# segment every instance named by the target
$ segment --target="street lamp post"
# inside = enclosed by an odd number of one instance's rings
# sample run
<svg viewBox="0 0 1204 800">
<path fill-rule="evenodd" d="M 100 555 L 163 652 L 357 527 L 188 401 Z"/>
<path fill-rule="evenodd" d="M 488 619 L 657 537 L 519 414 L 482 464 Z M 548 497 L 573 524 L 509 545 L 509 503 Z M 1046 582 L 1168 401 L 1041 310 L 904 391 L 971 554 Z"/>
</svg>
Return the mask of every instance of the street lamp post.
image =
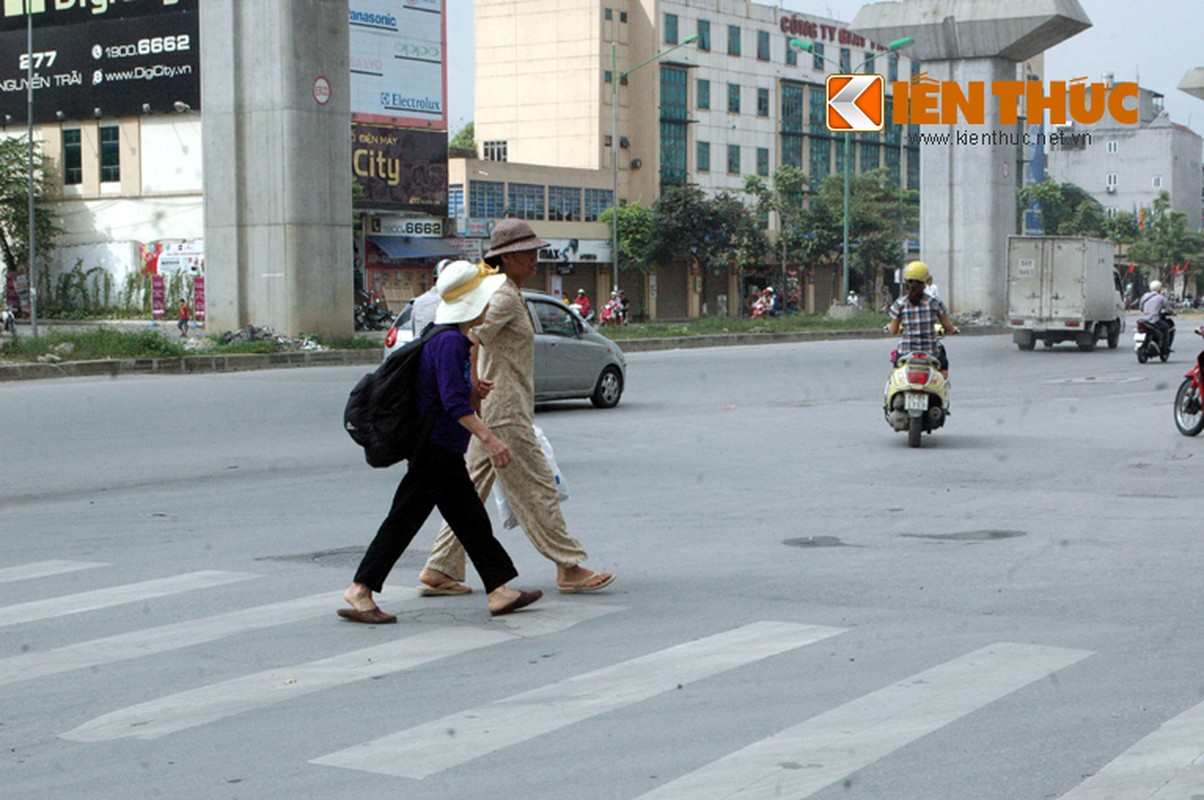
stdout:
<svg viewBox="0 0 1204 800">
<path fill-rule="evenodd" d="M 617 44 L 612 42 L 611 76 L 612 94 L 612 134 L 611 138 L 612 156 L 612 292 L 617 292 L 619 287 L 618 206 L 618 152 L 619 146 L 617 109 L 618 105 L 618 87 L 622 79 L 639 69 L 682 47 L 699 39 L 698 33 L 685 38 L 678 44 L 657 53 L 648 59 L 621 73 L 617 73 Z"/>
<path fill-rule="evenodd" d="M 843 199 L 842 273 L 842 301 L 847 303 L 849 276 L 849 228 L 850 206 L 850 176 L 852 155 L 851 148 L 851 132 L 845 130 L 843 140 L 843 170 L 844 174 Z M 790 39 L 788 44 L 801 50 L 808 52 L 839 68 L 840 64 L 824 55 L 813 51 L 813 43 L 797 39 Z M 894 52 L 914 42 L 913 37 L 905 37 L 892 41 L 887 46 L 887 52 Z M 850 70 L 850 74 L 854 74 L 872 61 L 871 57 Z M 902 163 L 900 163 L 900 184 L 902 184 Z"/>
<path fill-rule="evenodd" d="M 33 73 L 33 14 L 31 2 L 26 2 L 25 7 L 27 19 L 27 138 L 28 176 L 28 274 L 32 336 L 38 337 L 36 268 L 35 264 L 36 250 L 36 233 L 34 179 L 34 156 L 33 133 L 34 96 Z"/>
</svg>

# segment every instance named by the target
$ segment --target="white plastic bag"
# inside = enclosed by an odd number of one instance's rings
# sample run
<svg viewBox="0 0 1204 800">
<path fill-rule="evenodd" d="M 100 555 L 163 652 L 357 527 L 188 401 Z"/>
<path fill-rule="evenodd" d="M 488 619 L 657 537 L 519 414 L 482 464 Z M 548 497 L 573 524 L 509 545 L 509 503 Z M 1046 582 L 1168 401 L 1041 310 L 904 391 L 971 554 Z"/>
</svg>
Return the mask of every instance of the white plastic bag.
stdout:
<svg viewBox="0 0 1204 800">
<path fill-rule="evenodd" d="M 562 502 L 569 498 L 569 494 L 565 480 L 556 461 L 553 449 L 542 429 L 536 425 L 533 429 L 541 450 L 547 460 L 552 472 L 558 495 L 558 499 Z M 492 492 L 504 528 L 508 530 L 518 526 L 517 519 L 511 509 L 500 482 L 495 480 Z"/>
</svg>

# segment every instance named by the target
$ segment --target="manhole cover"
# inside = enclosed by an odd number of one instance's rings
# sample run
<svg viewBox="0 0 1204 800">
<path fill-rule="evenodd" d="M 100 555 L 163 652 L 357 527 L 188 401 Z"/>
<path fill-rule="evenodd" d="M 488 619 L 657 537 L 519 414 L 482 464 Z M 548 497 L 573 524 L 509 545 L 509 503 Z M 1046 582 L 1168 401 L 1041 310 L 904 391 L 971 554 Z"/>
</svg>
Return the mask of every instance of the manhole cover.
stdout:
<svg viewBox="0 0 1204 800">
<path fill-rule="evenodd" d="M 790 546 L 804 548 L 833 547 L 847 546 L 838 537 L 830 536 L 818 536 L 814 537 L 803 537 L 784 540 L 783 544 Z"/>
<path fill-rule="evenodd" d="M 991 541 L 1023 536 L 1026 532 L 1010 530 L 975 530 L 943 534 L 901 534 L 907 538 L 917 538 L 944 541 L 965 541 L 970 542 Z"/>
</svg>

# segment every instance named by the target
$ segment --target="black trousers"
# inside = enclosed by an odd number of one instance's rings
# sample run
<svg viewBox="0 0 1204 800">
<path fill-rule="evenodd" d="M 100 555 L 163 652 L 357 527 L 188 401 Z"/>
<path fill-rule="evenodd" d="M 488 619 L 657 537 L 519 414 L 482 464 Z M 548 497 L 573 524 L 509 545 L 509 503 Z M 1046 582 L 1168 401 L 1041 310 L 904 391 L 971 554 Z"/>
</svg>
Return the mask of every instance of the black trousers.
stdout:
<svg viewBox="0 0 1204 800">
<path fill-rule="evenodd" d="M 435 507 L 452 527 L 489 592 L 517 577 L 517 572 L 508 554 L 493 534 L 488 514 L 469 476 L 463 454 L 450 451 L 428 442 L 412 460 L 395 494 L 392 506 L 361 562 L 353 580 L 379 593 L 387 576 Z"/>
</svg>

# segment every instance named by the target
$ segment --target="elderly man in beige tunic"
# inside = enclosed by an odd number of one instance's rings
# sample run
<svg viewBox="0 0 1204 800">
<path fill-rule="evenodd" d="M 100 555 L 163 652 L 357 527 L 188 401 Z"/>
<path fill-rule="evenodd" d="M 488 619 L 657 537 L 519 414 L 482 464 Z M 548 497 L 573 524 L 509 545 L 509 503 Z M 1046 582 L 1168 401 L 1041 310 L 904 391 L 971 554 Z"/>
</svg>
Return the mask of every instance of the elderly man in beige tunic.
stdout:
<svg viewBox="0 0 1204 800">
<path fill-rule="evenodd" d="M 551 245 L 537 237 L 525 220 L 505 219 L 495 225 L 485 260 L 503 271 L 508 279 L 492 297 L 484 322 L 474 329 L 472 337 L 479 344 L 478 369 L 480 379 L 493 387 L 482 403 L 483 422 L 510 448 L 512 459 L 509 468 L 495 473 L 486 450 L 474 439 L 465 457 L 470 475 L 482 499 L 488 498 L 495 478 L 499 479 L 515 517 L 537 551 L 556 564 L 558 590 L 563 593 L 593 592 L 609 585 L 616 576 L 580 566 L 588 556 L 581 543 L 567 531 L 551 469 L 534 435 L 534 328 L 519 288 L 537 272 L 539 249 Z M 465 573 L 465 550 L 445 522 L 420 577 L 420 593 L 426 596 L 467 594 L 472 589 L 462 584 Z"/>
</svg>

